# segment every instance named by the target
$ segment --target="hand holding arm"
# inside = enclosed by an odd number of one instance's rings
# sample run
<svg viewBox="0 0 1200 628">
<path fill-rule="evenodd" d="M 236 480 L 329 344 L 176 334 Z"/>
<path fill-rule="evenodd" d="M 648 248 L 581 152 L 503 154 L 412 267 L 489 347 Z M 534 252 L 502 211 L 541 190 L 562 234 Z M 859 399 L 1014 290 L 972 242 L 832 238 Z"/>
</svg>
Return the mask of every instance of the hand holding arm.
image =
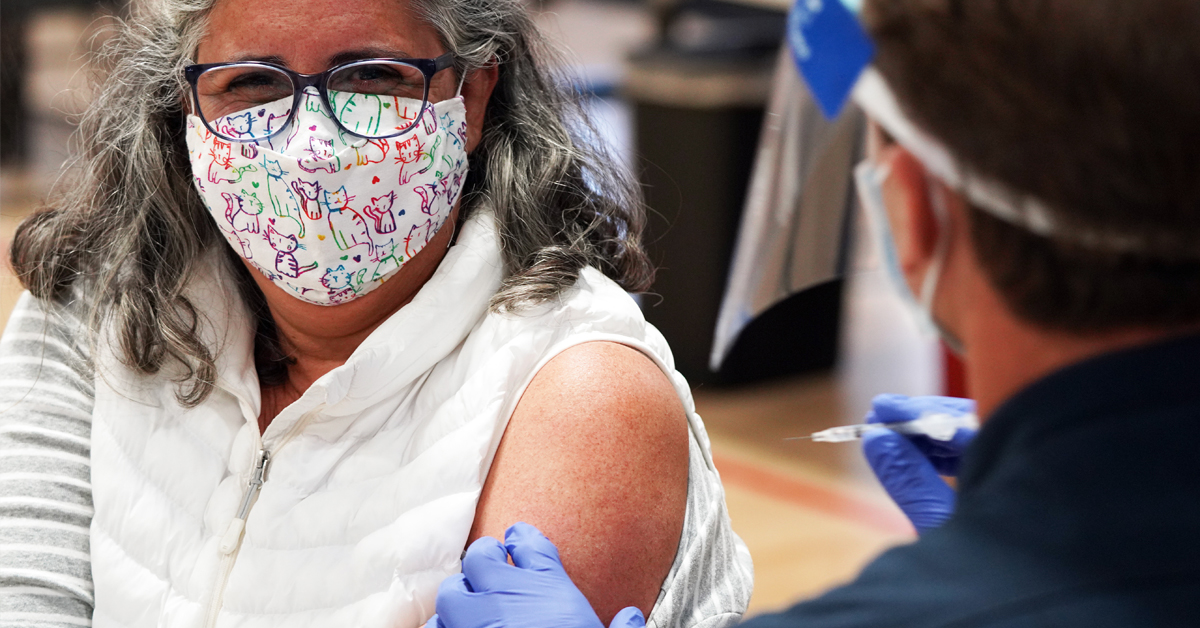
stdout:
<svg viewBox="0 0 1200 628">
<path fill-rule="evenodd" d="M 524 523 L 517 523 L 506 530 L 504 544 L 491 537 L 481 537 L 470 546 L 463 560 L 463 572 L 444 580 L 439 589 L 435 614 L 425 628 L 605 628 L 587 599 L 566 574 L 554 544 L 535 527 Z M 627 607 L 617 613 L 608 628 L 641 628 L 646 624 L 641 611 L 635 607 Z M 513 565 L 507 563 L 510 555 Z"/>
</svg>

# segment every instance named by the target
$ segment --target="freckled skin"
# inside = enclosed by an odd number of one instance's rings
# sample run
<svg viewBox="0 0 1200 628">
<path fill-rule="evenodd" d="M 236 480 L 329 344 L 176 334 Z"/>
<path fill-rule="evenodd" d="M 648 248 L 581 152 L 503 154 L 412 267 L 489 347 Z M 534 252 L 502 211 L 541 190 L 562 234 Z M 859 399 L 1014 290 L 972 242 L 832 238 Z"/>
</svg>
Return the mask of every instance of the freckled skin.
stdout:
<svg viewBox="0 0 1200 628">
<path fill-rule="evenodd" d="M 688 432 L 683 406 L 663 372 L 642 353 L 618 343 L 596 342 L 579 345 L 557 356 L 540 371 L 523 396 L 502 441 L 480 501 L 470 540 L 486 535 L 502 540 L 505 527 L 519 520 L 535 525 L 557 544 L 567 572 L 586 595 L 605 625 L 622 607 L 637 606 L 648 616 L 672 563 L 681 534 L 687 498 Z"/>
<path fill-rule="evenodd" d="M 606 624 L 621 607 L 635 605 L 648 615 L 673 561 L 683 523 L 687 491 L 688 442 L 685 412 L 667 377 L 645 355 L 619 344 L 596 342 L 577 346 L 558 356 L 537 374 L 516 408 L 487 479 L 470 538 L 487 534 L 503 540 L 503 529 L 520 519 L 538 526 L 559 546 L 566 568 Z M 307 0 L 218 0 L 210 15 L 209 35 L 198 46 L 197 64 L 275 56 L 300 73 L 325 71 L 336 54 L 370 48 L 395 52 L 379 56 L 433 58 L 445 52 L 433 29 L 414 17 L 407 1 Z M 293 298 L 257 272 L 250 273 L 264 293 L 285 348 L 296 360 L 285 385 L 264 389 L 260 430 L 322 375 L 340 365 L 375 328 L 411 299 L 439 266 L 453 233 L 443 227 L 424 249 L 383 285 L 356 300 L 328 308 Z M 479 144 L 486 105 L 499 73 L 493 66 L 471 72 L 462 88 L 467 114 L 467 150 L 472 151 Z M 434 102 L 453 97 L 459 83 L 453 69 L 436 75 L 429 98 Z M 457 207 L 445 224 L 456 224 Z"/>
</svg>

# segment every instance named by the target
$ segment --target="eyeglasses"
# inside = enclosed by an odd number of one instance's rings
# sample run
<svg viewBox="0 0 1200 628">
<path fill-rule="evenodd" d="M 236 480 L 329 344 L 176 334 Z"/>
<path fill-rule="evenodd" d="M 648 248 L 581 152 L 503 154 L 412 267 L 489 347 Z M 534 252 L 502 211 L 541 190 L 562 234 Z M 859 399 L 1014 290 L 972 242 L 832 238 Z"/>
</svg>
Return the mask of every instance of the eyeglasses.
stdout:
<svg viewBox="0 0 1200 628">
<path fill-rule="evenodd" d="M 256 142 L 270 138 L 287 128 L 294 118 L 302 94 L 314 87 L 322 105 L 341 130 L 361 138 L 380 139 L 402 135 L 416 126 L 428 103 L 429 87 L 435 74 L 454 65 L 452 52 L 433 59 L 365 59 L 342 64 L 317 74 L 301 74 L 275 64 L 264 62 L 232 62 L 192 65 L 185 67 L 185 78 L 191 86 L 195 110 L 208 129 L 222 139 L 238 142 Z M 414 108 L 412 100 L 421 104 Z"/>
</svg>

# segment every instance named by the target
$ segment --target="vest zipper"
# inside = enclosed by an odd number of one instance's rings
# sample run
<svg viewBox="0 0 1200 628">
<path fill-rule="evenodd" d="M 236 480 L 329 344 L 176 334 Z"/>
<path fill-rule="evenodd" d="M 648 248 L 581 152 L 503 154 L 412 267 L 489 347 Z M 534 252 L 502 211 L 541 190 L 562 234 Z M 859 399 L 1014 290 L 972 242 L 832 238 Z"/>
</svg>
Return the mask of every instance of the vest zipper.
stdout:
<svg viewBox="0 0 1200 628">
<path fill-rule="evenodd" d="M 270 459 L 270 453 L 265 449 L 260 449 L 242 503 L 236 516 L 231 522 L 218 548 L 223 556 L 231 555 L 240 544 L 245 525 L 245 520 L 256 497 L 261 490 L 262 486 L 265 481 Z"/>
<path fill-rule="evenodd" d="M 209 628 L 214 628 L 223 602 L 224 591 L 242 542 L 246 520 L 267 478 L 272 454 L 262 444 L 260 435 L 258 439 L 260 445 L 242 502 L 235 517 L 230 523 L 218 547 L 221 557 L 217 578 L 205 625 Z M 321 404 L 306 413 L 294 424 L 275 446 L 276 453 L 298 434 L 313 416 L 326 406 Z"/>
</svg>

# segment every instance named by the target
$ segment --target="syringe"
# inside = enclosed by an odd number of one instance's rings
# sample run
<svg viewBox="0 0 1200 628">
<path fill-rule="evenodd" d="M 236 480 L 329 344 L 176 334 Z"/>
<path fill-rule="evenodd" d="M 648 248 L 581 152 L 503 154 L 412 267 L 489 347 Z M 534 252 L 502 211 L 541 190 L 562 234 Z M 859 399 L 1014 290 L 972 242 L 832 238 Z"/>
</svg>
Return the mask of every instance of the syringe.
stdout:
<svg viewBox="0 0 1200 628">
<path fill-rule="evenodd" d="M 956 432 L 959 428 L 979 429 L 978 417 L 972 413 L 960 415 L 953 415 L 945 413 L 927 413 L 912 421 L 861 424 L 857 425 L 838 426 L 817 432 L 809 436 L 792 437 L 784 440 L 811 439 L 815 442 L 846 442 L 860 439 L 868 431 L 886 428 L 905 435 L 924 435 L 939 441 L 949 441 L 953 439 Z"/>
</svg>

